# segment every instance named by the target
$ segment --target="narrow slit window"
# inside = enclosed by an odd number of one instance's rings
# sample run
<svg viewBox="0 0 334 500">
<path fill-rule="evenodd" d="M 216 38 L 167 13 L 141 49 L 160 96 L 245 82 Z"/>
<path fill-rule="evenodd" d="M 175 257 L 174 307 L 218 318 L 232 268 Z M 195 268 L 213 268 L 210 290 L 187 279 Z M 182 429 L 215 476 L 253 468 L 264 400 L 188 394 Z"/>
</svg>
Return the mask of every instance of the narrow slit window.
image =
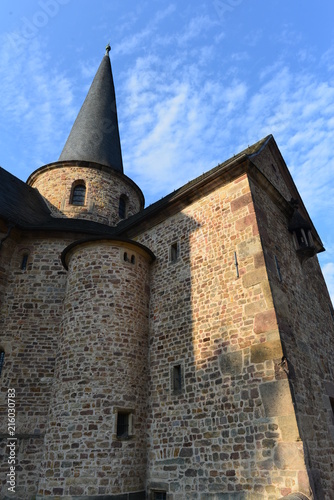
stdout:
<svg viewBox="0 0 334 500">
<path fill-rule="evenodd" d="M 172 262 L 176 262 L 178 258 L 179 252 L 178 245 L 177 241 L 170 246 L 170 261 Z"/>
<path fill-rule="evenodd" d="M 124 252 L 123 257 L 124 261 L 127 262 L 128 262 L 128 256 L 127 252 Z"/>
<path fill-rule="evenodd" d="M 27 268 L 29 254 L 25 253 L 26 254 L 23 254 L 21 262 L 21 267 L 20 265 L 21 270 L 26 270 Z"/>
<path fill-rule="evenodd" d="M 4 364 L 5 353 L 4 351 L 0 351 L 0 377 L 2 372 L 2 371 Z"/>
<path fill-rule="evenodd" d="M 132 436 L 133 434 L 133 428 L 132 430 L 133 422 L 133 416 L 131 411 L 118 411 L 117 416 L 116 432 L 117 438 L 122 439 L 126 439 Z"/>
<path fill-rule="evenodd" d="M 334 398 L 330 397 L 329 399 L 330 399 L 331 408 L 333 413 L 333 419 L 334 417 Z"/>
<path fill-rule="evenodd" d="M 172 369 L 172 388 L 174 393 L 177 393 L 181 391 L 182 389 L 182 369 L 181 365 L 174 365 Z"/>
<path fill-rule="evenodd" d="M 277 273 L 279 281 L 280 282 L 282 282 L 282 277 L 280 268 L 278 260 L 276 256 L 276 254 L 274 257 Z"/>
<path fill-rule="evenodd" d="M 119 216 L 121 219 L 125 219 L 127 215 L 128 199 L 125 195 L 121 195 L 119 201 Z"/>
<path fill-rule="evenodd" d="M 167 496 L 166 497 L 166 492 L 162 491 L 155 491 L 157 492 L 153 492 L 153 500 L 166 500 Z"/>
<path fill-rule="evenodd" d="M 131 258 L 131 264 L 135 264 L 135 255 L 132 255 Z"/>
<path fill-rule="evenodd" d="M 85 184 L 81 183 L 74 186 L 72 196 L 72 204 L 78 206 L 83 206 L 85 203 L 86 192 L 86 188 Z"/>
</svg>

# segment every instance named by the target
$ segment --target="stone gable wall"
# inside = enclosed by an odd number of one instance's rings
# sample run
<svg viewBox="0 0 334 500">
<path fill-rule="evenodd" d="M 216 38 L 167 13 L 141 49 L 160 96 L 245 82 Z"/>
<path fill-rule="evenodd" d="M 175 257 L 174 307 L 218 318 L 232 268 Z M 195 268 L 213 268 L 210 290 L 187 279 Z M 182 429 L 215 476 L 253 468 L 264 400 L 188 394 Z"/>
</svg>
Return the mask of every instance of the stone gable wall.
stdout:
<svg viewBox="0 0 334 500">
<path fill-rule="evenodd" d="M 274 499 L 299 489 L 299 478 L 305 471 L 302 442 L 297 443 L 293 460 L 285 454 L 284 442 L 290 439 L 289 433 L 298 434 L 287 375 L 279 365 L 282 358 L 282 348 L 248 179 L 246 175 L 219 189 L 141 235 L 139 240 L 150 248 L 158 257 L 151 270 L 150 337 L 150 374 L 149 453 L 148 489 L 167 490 L 170 499 L 227 497 L 232 494 L 251 499 Z M 173 391 L 173 365 L 181 366 L 183 383 L 181 391 Z M 177 242 L 179 246 L 177 262 L 170 262 L 170 245 Z M 235 265 L 235 251 L 237 256 L 239 277 Z"/>
<path fill-rule="evenodd" d="M 271 201 L 259 187 L 253 183 L 252 189 L 268 273 L 285 354 L 287 358 L 286 368 L 289 372 L 289 380 L 293 390 L 299 433 L 304 445 L 309 473 L 316 498 L 330 498 L 334 489 L 334 418 L 329 398 L 334 398 L 334 362 L 331 354 L 333 350 L 334 328 L 333 309 L 317 257 L 312 257 L 301 264 L 296 252 L 291 234 L 288 230 L 288 221 L 277 205 Z M 281 279 L 277 270 L 276 262 L 278 263 Z"/>
</svg>

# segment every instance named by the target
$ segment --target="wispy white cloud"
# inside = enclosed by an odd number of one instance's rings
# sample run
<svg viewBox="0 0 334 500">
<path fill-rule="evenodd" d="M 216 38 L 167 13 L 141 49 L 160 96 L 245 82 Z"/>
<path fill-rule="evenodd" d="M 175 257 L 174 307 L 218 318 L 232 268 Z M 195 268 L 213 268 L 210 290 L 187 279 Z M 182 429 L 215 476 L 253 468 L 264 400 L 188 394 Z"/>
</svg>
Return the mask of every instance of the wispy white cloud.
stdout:
<svg viewBox="0 0 334 500">
<path fill-rule="evenodd" d="M 25 138 L 26 163 L 21 165 L 23 176 L 27 175 L 34 169 L 57 158 L 61 151 L 55 151 L 55 142 L 62 133 L 59 123 L 68 122 L 74 117 L 73 96 L 71 83 L 67 77 L 56 69 L 50 70 L 46 57 L 37 37 L 30 41 L 22 41 L 23 46 L 15 48 L 7 37 L 2 37 L 0 52 L 0 74 L 2 97 L 0 116 L 0 122 L 14 125 L 18 132 L 17 137 L 20 142 Z"/>
</svg>

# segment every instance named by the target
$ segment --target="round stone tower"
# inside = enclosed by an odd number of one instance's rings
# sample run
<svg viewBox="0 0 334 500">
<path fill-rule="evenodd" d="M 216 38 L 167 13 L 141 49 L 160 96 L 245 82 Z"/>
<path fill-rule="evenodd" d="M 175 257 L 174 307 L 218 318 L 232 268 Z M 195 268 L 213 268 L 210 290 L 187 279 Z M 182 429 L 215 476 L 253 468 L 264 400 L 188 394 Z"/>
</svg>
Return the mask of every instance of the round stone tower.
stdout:
<svg viewBox="0 0 334 500">
<path fill-rule="evenodd" d="M 138 499 L 145 497 L 148 352 L 149 268 L 154 256 L 150 250 L 136 242 L 112 236 L 112 231 L 104 228 L 105 236 L 94 236 L 71 243 L 62 253 L 63 265 L 68 271 L 63 307 L 63 313 L 55 366 L 54 383 L 44 443 L 44 455 L 37 498 L 113 498 L 119 495 Z M 140 211 L 144 206 L 144 199 L 141 191 L 133 181 L 124 175 L 123 168 L 113 81 L 108 48 L 58 161 L 36 170 L 28 179 L 28 184 L 38 189 L 55 217 L 83 219 L 114 226 L 120 221 Z M 97 234 L 101 234 L 101 228 L 96 225 L 80 222 L 80 231 L 92 234 L 96 226 Z"/>
<path fill-rule="evenodd" d="M 52 214 L 56 217 L 86 219 L 115 227 L 119 221 L 139 212 L 144 206 L 144 197 L 139 187 L 123 173 L 123 168 L 114 85 L 109 55 L 110 46 L 108 45 L 104 56 L 58 161 L 44 166 L 32 173 L 26 182 L 31 186 L 37 188 L 46 201 Z"/>
<path fill-rule="evenodd" d="M 54 393 L 50 408 L 49 420 L 45 440 L 46 451 L 39 489 L 40 499 L 58 492 L 63 496 L 99 495 L 103 494 L 114 495 L 136 493 L 140 499 L 145 489 L 146 457 L 146 434 L 148 355 L 149 267 L 154 256 L 145 246 L 128 240 L 96 237 L 71 244 L 63 253 L 63 263 L 68 269 L 68 275 L 62 324 L 56 363 Z"/>
</svg>

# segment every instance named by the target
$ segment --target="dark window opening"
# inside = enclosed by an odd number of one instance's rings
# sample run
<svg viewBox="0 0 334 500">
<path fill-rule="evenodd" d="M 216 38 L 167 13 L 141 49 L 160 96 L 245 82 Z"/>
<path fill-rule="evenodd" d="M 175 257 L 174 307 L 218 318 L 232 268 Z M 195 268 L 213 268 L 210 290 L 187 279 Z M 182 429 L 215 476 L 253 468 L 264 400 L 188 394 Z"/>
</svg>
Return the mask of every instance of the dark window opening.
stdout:
<svg viewBox="0 0 334 500">
<path fill-rule="evenodd" d="M 72 195 L 72 204 L 78 206 L 83 206 L 85 203 L 86 190 L 86 186 L 83 184 L 78 184 L 74 187 Z"/>
<path fill-rule="evenodd" d="M 174 392 L 180 392 L 182 388 L 182 370 L 181 365 L 174 365 L 172 369 L 172 387 Z"/>
<path fill-rule="evenodd" d="M 27 266 L 29 254 L 24 254 L 22 257 L 21 264 L 20 268 L 22 269 L 20 270 L 26 270 L 27 268 Z"/>
<path fill-rule="evenodd" d="M 127 438 L 132 434 L 131 425 L 131 413 L 129 412 L 124 412 L 120 411 L 117 415 L 117 425 L 116 434 L 118 438 L 126 439 Z"/>
<path fill-rule="evenodd" d="M 330 397 L 329 399 L 330 401 L 331 407 L 333 414 L 333 418 L 334 416 L 334 398 Z"/>
<path fill-rule="evenodd" d="M 121 195 L 120 199 L 119 200 L 119 217 L 122 219 L 126 218 L 127 214 L 127 207 L 128 203 L 127 202 L 127 198 L 125 195 Z"/>
<path fill-rule="evenodd" d="M 1 374 L 4 363 L 5 352 L 4 351 L 0 351 L 0 377 L 1 375 Z"/>
<path fill-rule="evenodd" d="M 175 263 L 178 258 L 178 243 L 176 242 L 170 246 L 170 261 Z"/>
<path fill-rule="evenodd" d="M 167 496 L 166 497 L 166 492 L 160 491 L 161 492 L 155 491 L 157 492 L 153 492 L 153 500 L 166 500 Z"/>
<path fill-rule="evenodd" d="M 131 258 L 129 257 L 127 252 L 124 252 L 123 256 L 123 260 L 126 262 L 133 264 L 135 264 L 135 255 L 131 255 Z"/>
<path fill-rule="evenodd" d="M 308 247 L 309 245 L 305 231 L 302 229 L 298 229 L 300 230 L 296 230 L 296 235 L 299 247 L 302 248 Z"/>
</svg>

